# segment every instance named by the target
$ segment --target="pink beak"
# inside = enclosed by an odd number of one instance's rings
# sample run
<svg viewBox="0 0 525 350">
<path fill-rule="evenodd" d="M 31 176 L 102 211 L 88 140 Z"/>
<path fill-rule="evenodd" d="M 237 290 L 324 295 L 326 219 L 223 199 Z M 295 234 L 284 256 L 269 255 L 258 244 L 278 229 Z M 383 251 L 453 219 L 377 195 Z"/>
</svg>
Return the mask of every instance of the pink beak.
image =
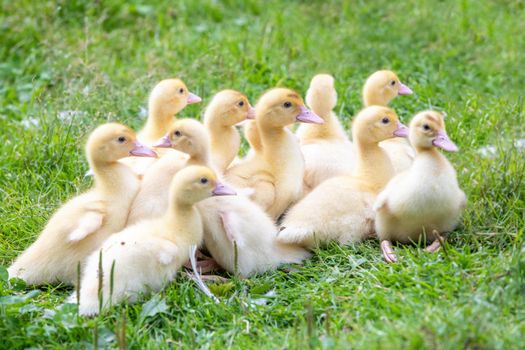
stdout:
<svg viewBox="0 0 525 350">
<path fill-rule="evenodd" d="M 413 94 L 413 91 L 407 86 L 400 82 L 399 81 L 399 86 L 398 95 L 409 95 Z"/>
<path fill-rule="evenodd" d="M 219 182 L 217 182 L 215 187 L 212 192 L 212 195 L 215 196 L 231 195 L 235 195 L 237 194 L 235 190 L 224 184 Z"/>
<path fill-rule="evenodd" d="M 459 150 L 457 146 L 451 141 L 447 134 L 444 130 L 439 130 L 437 136 L 432 142 L 433 145 L 447 151 L 454 152 L 458 151 Z"/>
<path fill-rule="evenodd" d="M 250 105 L 249 104 L 249 108 L 248 110 L 246 119 L 251 119 L 251 120 L 255 119 L 256 114 L 255 109 L 255 108 Z"/>
<path fill-rule="evenodd" d="M 138 141 L 134 141 L 134 148 L 128 152 L 131 156 L 146 157 L 157 157 L 157 154 L 152 150 Z"/>
<path fill-rule="evenodd" d="M 313 112 L 304 106 L 300 106 L 300 114 L 296 116 L 296 120 L 300 122 L 318 124 L 324 124 L 324 120 Z"/>
<path fill-rule="evenodd" d="M 164 148 L 168 148 L 172 147 L 172 145 L 170 139 L 170 133 L 167 133 L 167 134 L 157 141 L 153 146 L 153 147 Z"/>
<path fill-rule="evenodd" d="M 393 133 L 394 136 L 401 137 L 408 137 L 409 133 L 409 130 L 407 126 L 398 121 L 397 124 L 397 128 Z"/>
<path fill-rule="evenodd" d="M 189 92 L 187 100 L 187 104 L 191 104 L 198 103 L 202 101 L 201 97 L 200 97 L 197 95 L 190 92 Z"/>
</svg>

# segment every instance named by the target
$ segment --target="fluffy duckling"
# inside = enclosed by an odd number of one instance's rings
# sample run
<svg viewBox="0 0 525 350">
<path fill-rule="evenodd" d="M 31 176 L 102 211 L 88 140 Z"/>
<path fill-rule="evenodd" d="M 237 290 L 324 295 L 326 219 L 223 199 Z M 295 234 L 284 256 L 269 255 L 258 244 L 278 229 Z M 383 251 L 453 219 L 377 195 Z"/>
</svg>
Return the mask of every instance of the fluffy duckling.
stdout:
<svg viewBox="0 0 525 350">
<path fill-rule="evenodd" d="M 244 277 L 274 269 L 283 264 L 290 263 L 299 263 L 310 256 L 306 250 L 297 245 L 278 242 L 276 238 L 278 230 L 271 217 L 267 214 L 256 204 L 247 198 L 240 196 L 209 198 L 199 203 L 198 208 L 203 219 L 204 237 L 204 244 L 215 261 L 223 268 L 231 273 L 237 273 Z M 234 260 L 237 254 L 237 261 Z"/>
<path fill-rule="evenodd" d="M 226 194 L 226 187 L 220 184 L 211 169 L 199 166 L 191 166 L 182 170 L 175 175 L 169 187 L 169 203 L 165 209 L 165 214 L 159 218 L 142 221 L 110 236 L 104 243 L 99 251 L 95 251 L 88 257 L 80 288 L 79 313 L 86 316 L 98 314 L 100 305 L 103 309 L 126 299 L 134 303 L 141 294 L 150 291 L 159 291 L 174 278 L 177 272 L 189 258 L 190 247 L 201 243 L 203 234 L 200 216 L 194 204 L 211 196 Z M 102 267 L 102 306 L 99 299 L 99 263 Z M 103 262 L 98 262 L 101 256 Z M 75 293 L 71 298 L 75 300 Z"/>
<path fill-rule="evenodd" d="M 211 157 L 212 162 L 216 170 L 223 173 L 236 157 L 240 147 L 240 137 L 235 125 L 247 119 L 255 119 L 255 109 L 250 105 L 246 96 L 239 92 L 232 90 L 224 90 L 216 94 L 208 106 L 204 115 L 204 123 L 208 131 L 212 150 Z"/>
<path fill-rule="evenodd" d="M 320 242 L 334 240 L 342 244 L 352 241 L 359 241 L 373 233 L 373 215 L 372 206 L 377 194 L 395 174 L 389 158 L 385 151 L 379 146 L 379 142 L 395 136 L 407 136 L 407 128 L 400 123 L 395 112 L 389 108 L 378 106 L 373 106 L 364 109 L 356 117 L 353 123 L 352 132 L 356 153 L 356 163 L 353 176 L 340 176 L 331 178 L 322 183 L 311 192 L 287 213 L 278 236 L 279 241 L 287 243 L 299 243 L 309 248 L 315 246 L 316 240 Z"/>
<path fill-rule="evenodd" d="M 416 155 L 412 166 L 406 171 L 395 176 L 379 195 L 374 206 L 376 213 L 375 227 L 377 235 L 381 241 L 381 248 L 386 262 L 396 262 L 396 257 L 391 245 L 391 239 L 401 242 L 418 241 L 423 234 L 430 239 L 437 240 L 437 244 L 433 244 L 428 248 L 432 251 L 439 247 L 440 239 L 439 233 L 452 231 L 456 226 L 466 203 L 466 197 L 464 193 L 459 187 L 455 170 L 446 158 L 436 148 L 454 152 L 459 150 L 447 135 L 443 116 L 439 113 L 434 111 L 424 111 L 416 115 L 411 121 L 409 139 L 416 151 Z"/>
<path fill-rule="evenodd" d="M 387 106 L 396 97 L 402 95 L 409 95 L 414 92 L 407 86 L 402 83 L 394 72 L 387 70 L 382 70 L 374 73 L 367 79 L 363 88 L 363 100 L 365 108 L 372 105 Z M 391 159 L 396 174 L 409 168 L 414 157 L 414 152 L 405 139 L 401 138 L 394 138 L 385 141 L 380 144 L 386 151 Z"/>
<path fill-rule="evenodd" d="M 70 200 L 55 212 L 38 238 L 24 253 L 17 258 L 9 269 L 9 277 L 18 277 L 33 285 L 60 283 L 73 284 L 77 281 L 77 264 L 81 262 L 111 234 L 124 228 L 131 203 L 139 188 L 139 179 L 128 167 L 118 162 L 118 160 L 129 155 L 155 157 L 155 153 L 138 142 L 134 132 L 126 126 L 115 123 L 101 125 L 91 133 L 86 146 L 86 154 L 94 176 L 94 187 L 87 192 Z"/>
<path fill-rule="evenodd" d="M 252 199 L 264 209 L 273 219 L 277 219 L 289 206 L 300 198 L 302 193 L 302 180 L 304 176 L 304 161 L 297 138 L 285 127 L 295 122 L 323 123 L 322 119 L 306 108 L 300 96 L 294 91 L 283 88 L 276 88 L 267 92 L 261 97 L 256 106 L 256 121 L 262 144 L 262 149 L 255 151 L 254 156 L 230 167 L 224 176 L 232 185 L 253 189 Z"/>
<path fill-rule="evenodd" d="M 386 106 L 396 97 L 400 95 L 409 95 L 413 93 L 411 89 L 400 81 L 398 77 L 394 72 L 387 70 L 380 70 L 372 74 L 366 81 L 363 88 L 363 100 L 365 107 L 375 105 L 382 106 Z"/>
<path fill-rule="evenodd" d="M 153 144 L 167 133 L 173 125 L 174 120 L 173 116 L 190 104 L 201 102 L 201 98 L 189 91 L 184 82 L 179 79 L 165 79 L 158 83 L 153 89 L 150 94 L 148 102 L 148 116 L 147 121 L 143 129 L 139 132 L 138 137 L 140 140 L 148 144 Z"/>
<path fill-rule="evenodd" d="M 204 126 L 196 120 L 192 119 L 180 119 L 174 123 L 169 133 L 156 143 L 155 146 L 161 148 L 170 148 L 179 151 L 165 155 L 154 163 L 146 172 L 143 177 L 140 189 L 132 204 L 127 223 L 129 225 L 136 223 L 142 219 L 158 217 L 164 213 L 169 198 L 166 190 L 169 186 L 174 175 L 183 168 L 190 165 L 199 165 L 210 166 L 209 143 L 208 137 Z M 189 155 L 189 158 L 184 157 L 184 160 L 180 155 L 181 151 L 185 154 Z"/>
<path fill-rule="evenodd" d="M 352 145 L 336 115 L 332 111 L 337 102 L 337 94 L 334 87 L 334 78 L 327 74 L 320 74 L 313 77 L 306 95 L 306 103 L 312 110 L 324 120 L 324 124 L 320 125 L 308 124 L 301 124 L 297 131 L 305 161 L 305 173 L 304 182 L 305 192 L 308 192 L 325 180 L 331 177 L 352 173 L 354 154 Z"/>
</svg>

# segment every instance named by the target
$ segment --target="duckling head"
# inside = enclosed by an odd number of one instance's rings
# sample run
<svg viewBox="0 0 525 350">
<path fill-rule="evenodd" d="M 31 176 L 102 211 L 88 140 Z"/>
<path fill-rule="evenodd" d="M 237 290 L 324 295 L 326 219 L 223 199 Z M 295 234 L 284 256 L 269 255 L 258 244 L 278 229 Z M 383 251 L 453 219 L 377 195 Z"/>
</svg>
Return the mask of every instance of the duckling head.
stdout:
<svg viewBox="0 0 525 350">
<path fill-rule="evenodd" d="M 247 97 L 243 94 L 234 90 L 223 90 L 216 94 L 211 101 L 208 106 L 205 113 L 205 122 L 208 124 L 218 125 L 228 127 L 235 125 L 247 119 L 255 119 L 255 109 L 250 104 Z"/>
<path fill-rule="evenodd" d="M 154 145 L 154 147 L 173 148 L 190 155 L 190 157 L 201 156 L 207 153 L 210 146 L 209 145 L 208 135 L 205 128 L 199 121 L 192 119 L 178 119 L 174 124 L 170 131 Z"/>
<path fill-rule="evenodd" d="M 153 111 L 157 114 L 163 116 L 173 116 L 183 109 L 189 104 L 197 103 L 203 101 L 200 97 L 190 92 L 183 81 L 179 79 L 166 79 L 159 82 L 152 90 L 149 97 L 149 110 Z"/>
<path fill-rule="evenodd" d="M 295 91 L 284 88 L 274 88 L 262 95 L 255 108 L 257 125 L 273 128 L 281 128 L 296 122 L 323 124 L 324 120 L 318 116 L 313 112 L 304 106 L 303 100 Z"/>
<path fill-rule="evenodd" d="M 413 147 L 417 149 L 431 149 L 432 147 L 436 147 L 453 152 L 458 151 L 458 147 L 451 141 L 446 132 L 443 114 L 429 110 L 418 113 L 414 116 L 410 124 L 409 139 Z"/>
<path fill-rule="evenodd" d="M 98 127 L 90 134 L 86 146 L 86 153 L 91 164 L 96 163 L 112 163 L 122 158 L 130 156 L 136 156 L 155 157 L 158 155 L 155 152 L 142 144 L 136 139 L 136 135 L 131 129 L 124 125 L 117 123 L 107 123 Z"/>
<path fill-rule="evenodd" d="M 365 106 L 375 105 L 386 106 L 398 95 L 409 95 L 414 92 L 407 86 L 402 83 L 394 72 L 387 70 L 382 70 L 374 73 L 367 79 L 363 88 L 363 97 Z"/>
<path fill-rule="evenodd" d="M 380 106 L 371 106 L 361 110 L 354 119 L 352 126 L 352 135 L 354 140 L 359 140 L 360 143 L 367 144 L 377 143 L 393 137 L 408 137 L 408 128 L 400 122 L 396 113 L 391 108 Z"/>
<path fill-rule="evenodd" d="M 328 74 L 318 74 L 312 78 L 309 88 L 306 94 L 306 103 L 313 110 L 318 113 L 320 117 L 324 118 L 328 117 L 322 112 L 328 113 L 335 108 L 337 101 L 337 93 L 334 86 L 334 77 Z"/>
<path fill-rule="evenodd" d="M 179 204 L 188 205 L 192 205 L 211 196 L 236 195 L 235 191 L 226 185 L 218 181 L 217 176 L 214 171 L 207 167 L 201 166 L 188 166 L 177 172 L 172 181 L 170 189 L 170 197 Z"/>
</svg>

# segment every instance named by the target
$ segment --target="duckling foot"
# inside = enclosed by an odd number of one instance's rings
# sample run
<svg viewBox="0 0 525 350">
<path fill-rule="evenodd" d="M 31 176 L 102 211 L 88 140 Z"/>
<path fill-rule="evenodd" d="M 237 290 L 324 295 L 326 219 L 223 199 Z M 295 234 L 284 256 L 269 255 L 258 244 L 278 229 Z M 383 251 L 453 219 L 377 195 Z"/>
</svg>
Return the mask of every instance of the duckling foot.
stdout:
<svg viewBox="0 0 525 350">
<path fill-rule="evenodd" d="M 387 240 L 383 240 L 380 244 L 383 256 L 386 262 L 390 263 L 394 263 L 397 262 L 396 254 L 393 250 L 391 241 Z"/>
<path fill-rule="evenodd" d="M 219 264 L 212 258 L 208 257 L 205 257 L 205 258 L 196 262 L 196 266 L 200 274 L 201 273 L 209 273 L 209 272 L 218 270 L 221 268 Z M 188 261 L 184 266 L 188 269 L 192 270 L 192 267 L 190 261 Z"/>
<path fill-rule="evenodd" d="M 435 230 L 434 229 L 433 233 L 436 238 L 429 246 L 425 248 L 425 251 L 433 253 L 438 252 L 441 248 L 444 243 L 445 240 L 443 236 L 442 236 Z"/>
</svg>

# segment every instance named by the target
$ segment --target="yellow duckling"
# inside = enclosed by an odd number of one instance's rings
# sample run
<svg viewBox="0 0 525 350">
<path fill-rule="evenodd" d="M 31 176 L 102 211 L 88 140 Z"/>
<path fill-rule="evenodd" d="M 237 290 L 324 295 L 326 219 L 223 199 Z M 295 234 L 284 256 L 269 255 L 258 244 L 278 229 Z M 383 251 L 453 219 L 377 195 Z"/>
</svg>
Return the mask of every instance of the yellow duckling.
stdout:
<svg viewBox="0 0 525 350">
<path fill-rule="evenodd" d="M 227 188 L 219 183 L 213 171 L 209 168 L 198 166 L 191 166 L 182 170 L 175 175 L 169 187 L 169 203 L 166 207 L 164 215 L 158 218 L 145 220 L 110 236 L 104 243 L 100 249 L 94 252 L 88 257 L 85 269 L 82 275 L 79 305 L 79 314 L 88 316 L 98 314 L 100 305 L 99 290 L 99 263 L 102 267 L 102 308 L 127 300 L 133 302 L 143 293 L 161 290 L 174 278 L 177 272 L 189 259 L 190 247 L 201 243 L 203 234 L 201 218 L 194 204 L 211 196 L 228 194 Z M 71 299 L 76 299 L 76 295 L 72 294 Z M 99 261 L 101 255 L 102 262 Z"/>
<path fill-rule="evenodd" d="M 152 144 L 156 142 L 168 132 L 172 126 L 174 121 L 174 116 L 189 104 L 198 103 L 202 101 L 200 97 L 190 92 L 184 83 L 179 79 L 165 79 L 158 83 L 151 92 L 148 102 L 148 117 L 145 126 L 138 134 L 138 138 L 142 141 L 148 144 Z"/>
<path fill-rule="evenodd" d="M 265 93 L 260 99 L 255 107 L 257 128 L 261 137 L 262 149 L 255 152 L 254 156 L 230 167 L 224 175 L 227 181 L 238 187 L 252 188 L 254 192 L 251 198 L 265 210 L 273 219 L 277 219 L 289 206 L 301 197 L 303 184 L 302 180 L 304 176 L 304 161 L 297 138 L 285 127 L 295 122 L 323 123 L 322 119 L 306 108 L 300 96 L 294 91 L 283 88 L 275 88 Z"/>
<path fill-rule="evenodd" d="M 240 147 L 240 137 L 235 125 L 239 124 L 247 119 L 255 119 L 255 110 L 250 105 L 246 96 L 239 92 L 232 90 L 224 90 L 216 94 L 208 106 L 204 115 L 204 123 L 208 131 L 212 150 L 211 157 L 212 162 L 216 170 L 223 173 L 236 157 Z"/>
<path fill-rule="evenodd" d="M 367 79 L 363 88 L 363 100 L 365 108 L 372 105 L 387 106 L 396 96 L 409 95 L 414 93 L 409 87 L 402 83 L 394 72 L 387 70 L 382 70 L 374 73 Z M 380 144 L 386 151 L 391 159 L 396 174 L 409 168 L 414 157 L 414 151 L 404 138 L 394 138 L 385 141 Z"/>
<path fill-rule="evenodd" d="M 381 241 L 381 248 L 386 262 L 396 262 L 396 257 L 391 245 L 392 240 L 401 242 L 418 241 L 423 234 L 429 239 L 436 240 L 429 248 L 430 252 L 436 250 L 440 245 L 440 233 L 452 231 L 457 225 L 466 203 L 466 197 L 464 193 L 459 187 L 455 170 L 446 158 L 436 148 L 454 152 L 459 150 L 447 135 L 443 116 L 439 113 L 434 111 L 424 111 L 417 114 L 411 121 L 409 139 L 416 152 L 414 162 L 410 168 L 394 177 L 379 195 L 374 206 L 376 213 L 375 228 L 378 236 Z"/>
<path fill-rule="evenodd" d="M 195 119 L 182 119 L 175 121 L 169 133 L 156 143 L 155 146 L 161 148 L 170 148 L 179 151 L 165 155 L 148 168 L 142 180 L 139 192 L 133 202 L 127 223 L 128 225 L 133 224 L 143 219 L 158 217 L 164 213 L 169 198 L 166 190 L 169 186 L 174 175 L 183 168 L 190 165 L 203 165 L 207 166 L 211 165 L 209 152 L 205 151 L 209 149 L 209 140 L 203 125 Z M 190 156 L 182 158 L 179 154 L 183 153 Z"/>
<path fill-rule="evenodd" d="M 330 178 L 318 186 L 290 210 L 284 218 L 278 240 L 285 243 L 298 243 L 309 248 L 314 247 L 317 241 L 321 242 L 335 240 L 342 244 L 353 241 L 360 241 L 373 233 L 373 215 L 372 206 L 377 194 L 395 174 L 390 159 L 384 150 L 379 146 L 379 142 L 395 136 L 407 136 L 407 128 L 400 123 L 395 112 L 389 108 L 377 106 L 373 106 L 364 109 L 356 117 L 353 123 L 352 132 L 356 153 L 356 162 L 353 176 L 341 176 Z"/>
<path fill-rule="evenodd" d="M 155 157 L 155 153 L 138 142 L 134 132 L 126 126 L 115 123 L 101 125 L 91 133 L 87 143 L 86 152 L 89 163 L 94 175 L 94 187 L 89 191 L 70 200 L 55 212 L 35 242 L 15 260 L 9 269 L 9 277 L 18 277 L 33 285 L 60 283 L 73 284 L 77 281 L 77 265 L 96 249 L 111 233 L 121 230 L 125 225 L 131 203 L 139 188 L 139 179 L 128 167 L 118 162 L 118 160 L 129 155 Z"/>
<path fill-rule="evenodd" d="M 328 178 L 340 175 L 348 174 L 352 172 L 355 157 L 351 143 L 336 115 L 332 111 L 337 102 L 337 94 L 334 87 L 334 78 L 327 74 L 319 74 L 313 78 L 306 95 L 306 104 L 325 121 L 322 125 L 308 124 L 300 124 L 296 134 L 298 135 L 305 161 L 305 172 L 304 183 L 306 193 Z"/>
</svg>

